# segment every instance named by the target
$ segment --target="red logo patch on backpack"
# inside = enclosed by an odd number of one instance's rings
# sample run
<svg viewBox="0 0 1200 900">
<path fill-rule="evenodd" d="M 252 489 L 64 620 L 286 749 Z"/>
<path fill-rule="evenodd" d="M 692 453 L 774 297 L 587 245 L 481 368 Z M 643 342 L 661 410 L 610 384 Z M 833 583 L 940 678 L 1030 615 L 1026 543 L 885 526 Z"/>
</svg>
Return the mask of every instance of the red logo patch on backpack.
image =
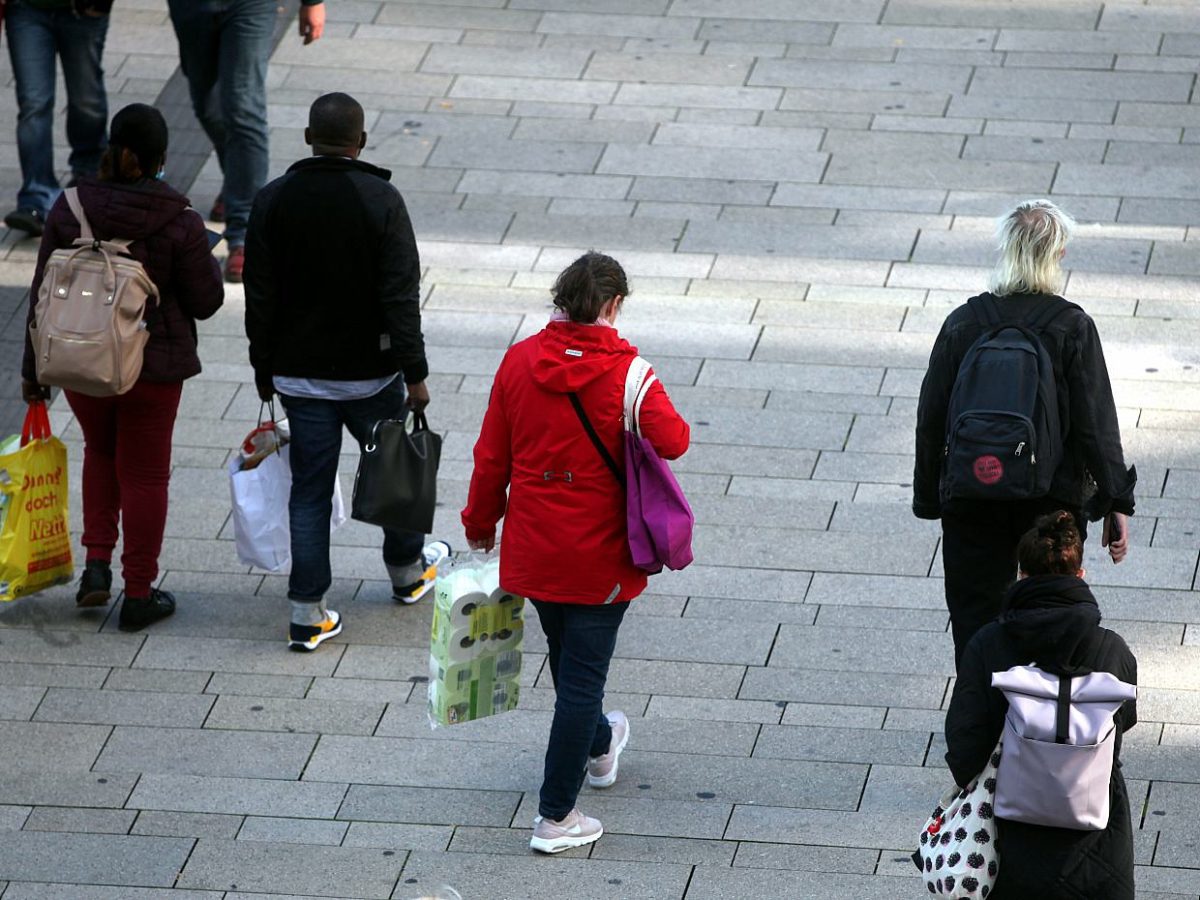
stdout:
<svg viewBox="0 0 1200 900">
<path fill-rule="evenodd" d="M 1003 464 L 996 455 L 985 455 L 977 458 L 973 465 L 973 474 L 978 481 L 985 485 L 993 485 L 1002 479 L 1004 474 Z"/>
</svg>

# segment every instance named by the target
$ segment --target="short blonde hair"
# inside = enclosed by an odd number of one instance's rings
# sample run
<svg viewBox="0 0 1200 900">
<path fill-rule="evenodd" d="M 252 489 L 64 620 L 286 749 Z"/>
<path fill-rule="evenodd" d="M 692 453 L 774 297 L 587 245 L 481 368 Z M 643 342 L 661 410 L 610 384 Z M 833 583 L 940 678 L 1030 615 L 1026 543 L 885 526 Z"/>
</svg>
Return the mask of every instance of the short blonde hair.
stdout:
<svg viewBox="0 0 1200 900">
<path fill-rule="evenodd" d="M 1023 202 L 998 222 L 997 237 L 1000 257 L 991 278 L 990 290 L 998 296 L 1020 293 L 1059 294 L 1065 285 L 1060 259 L 1076 224 L 1069 215 L 1049 200 L 1037 199 Z"/>
</svg>

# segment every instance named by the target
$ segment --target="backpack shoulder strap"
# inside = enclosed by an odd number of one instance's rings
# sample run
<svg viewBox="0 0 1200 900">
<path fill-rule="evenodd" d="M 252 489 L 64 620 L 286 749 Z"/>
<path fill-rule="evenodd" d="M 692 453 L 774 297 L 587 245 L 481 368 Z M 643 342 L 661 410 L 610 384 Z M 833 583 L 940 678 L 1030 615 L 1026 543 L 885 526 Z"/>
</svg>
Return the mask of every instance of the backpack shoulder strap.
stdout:
<svg viewBox="0 0 1200 900">
<path fill-rule="evenodd" d="M 64 190 L 64 195 L 70 210 L 76 219 L 80 227 L 81 239 L 88 241 L 94 240 L 94 235 L 85 213 L 77 188 L 71 187 Z"/>
<path fill-rule="evenodd" d="M 1001 323 L 1002 318 L 993 298 L 987 294 L 974 297 L 968 300 L 968 305 L 979 323 L 985 328 L 991 328 Z"/>
<path fill-rule="evenodd" d="M 1055 744 L 1067 744 L 1069 740 L 1069 731 L 1071 702 L 1072 676 L 1060 675 L 1059 679 L 1058 694 L 1056 706 L 1056 727 Z"/>
<path fill-rule="evenodd" d="M 80 199 L 77 188 L 72 187 L 63 191 L 70 209 L 80 226 L 80 237 L 77 242 L 86 243 L 91 243 L 96 240 Z M 116 248 L 119 253 L 126 255 L 134 239 L 118 239 L 114 238 L 101 242 Z"/>
<path fill-rule="evenodd" d="M 568 397 L 582 425 L 594 447 L 622 487 L 625 487 L 625 476 L 599 437 L 586 413 L 576 392 L 569 392 Z"/>
<path fill-rule="evenodd" d="M 1060 298 L 1056 297 L 1039 305 L 1023 324 L 1036 333 L 1041 333 L 1056 319 L 1068 310 L 1080 308 L 1077 305 Z"/>
</svg>

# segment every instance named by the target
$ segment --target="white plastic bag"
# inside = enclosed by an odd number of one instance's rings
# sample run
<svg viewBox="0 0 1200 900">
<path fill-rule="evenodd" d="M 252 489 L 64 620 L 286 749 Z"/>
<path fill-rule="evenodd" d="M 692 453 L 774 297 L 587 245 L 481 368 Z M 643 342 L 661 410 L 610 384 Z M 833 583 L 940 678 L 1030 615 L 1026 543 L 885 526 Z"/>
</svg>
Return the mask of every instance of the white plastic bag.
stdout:
<svg viewBox="0 0 1200 900">
<path fill-rule="evenodd" d="M 234 533 L 238 558 L 242 563 L 277 573 L 291 563 L 289 514 L 288 505 L 292 480 L 289 459 L 289 448 L 285 445 L 279 452 L 268 455 L 253 468 L 243 470 L 241 460 L 235 456 L 229 463 Z M 331 532 L 346 521 L 346 513 L 339 481 L 335 481 L 330 528 Z"/>
</svg>

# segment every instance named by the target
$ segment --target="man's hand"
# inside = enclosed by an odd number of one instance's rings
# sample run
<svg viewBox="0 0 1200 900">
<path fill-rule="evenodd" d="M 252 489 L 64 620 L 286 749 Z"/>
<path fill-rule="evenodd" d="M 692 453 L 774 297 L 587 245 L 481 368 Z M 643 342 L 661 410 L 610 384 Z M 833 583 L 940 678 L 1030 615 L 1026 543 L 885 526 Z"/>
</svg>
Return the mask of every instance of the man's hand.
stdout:
<svg viewBox="0 0 1200 900">
<path fill-rule="evenodd" d="M 1128 517 L 1124 514 L 1117 512 L 1111 512 L 1104 520 L 1101 542 L 1102 547 L 1107 547 L 1114 564 L 1121 563 L 1128 553 Z"/>
<path fill-rule="evenodd" d="M 50 392 L 49 388 L 42 386 L 36 382 L 22 379 L 21 386 L 22 399 L 27 403 L 43 402 L 49 400 L 50 396 Z"/>
<path fill-rule="evenodd" d="M 300 35 L 303 39 L 303 44 L 308 45 L 316 41 L 322 36 L 326 15 L 324 3 L 318 3 L 313 5 L 301 5 L 298 18 Z"/>
<path fill-rule="evenodd" d="M 255 371 L 255 384 L 258 395 L 261 401 L 265 403 L 269 403 L 273 400 L 275 392 L 272 375 L 268 372 L 261 372 Z"/>
<path fill-rule="evenodd" d="M 415 412 L 421 412 L 427 407 L 430 401 L 430 395 L 424 381 L 413 384 L 407 384 L 407 404 L 409 408 Z"/>
<path fill-rule="evenodd" d="M 495 544 L 495 537 L 494 535 L 486 539 L 480 540 L 468 540 L 468 548 L 475 551 L 491 552 L 494 548 Z"/>
</svg>

